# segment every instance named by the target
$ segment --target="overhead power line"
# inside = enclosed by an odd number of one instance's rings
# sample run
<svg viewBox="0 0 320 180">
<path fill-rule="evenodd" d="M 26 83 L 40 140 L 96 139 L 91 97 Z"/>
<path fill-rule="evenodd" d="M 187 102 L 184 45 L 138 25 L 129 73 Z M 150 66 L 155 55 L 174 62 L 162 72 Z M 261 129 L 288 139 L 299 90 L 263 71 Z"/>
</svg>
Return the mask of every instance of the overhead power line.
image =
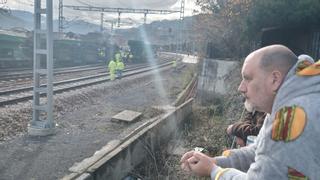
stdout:
<svg viewBox="0 0 320 180">
<path fill-rule="evenodd" d="M 181 11 L 173 10 L 164 10 L 146 9 L 127 8 L 117 8 L 105 7 L 87 6 L 77 6 L 69 5 L 65 5 L 62 7 L 71 8 L 74 10 L 87 11 L 94 11 L 103 13 L 104 12 L 109 12 L 118 13 L 118 28 L 120 25 L 120 17 L 122 13 L 137 13 L 144 14 L 144 23 L 146 23 L 146 20 L 147 14 L 166 14 L 177 13 L 181 13 Z"/>
<path fill-rule="evenodd" d="M 153 14 L 165 14 L 178 13 L 181 11 L 173 10 L 163 10 L 145 9 L 125 8 L 119 8 L 103 7 L 85 6 L 78 6 L 66 5 L 63 7 L 72 8 L 75 10 L 90 11 L 106 12 L 123 13 L 130 13 Z"/>
<path fill-rule="evenodd" d="M 63 9 L 64 7 L 74 9 L 72 10 L 88 11 L 92 11 L 101 12 L 101 29 L 103 26 L 103 12 L 105 12 L 118 13 L 118 17 L 117 22 L 119 28 L 120 24 L 120 18 L 121 14 L 125 13 L 129 13 L 144 14 L 144 23 L 146 23 L 147 14 L 165 14 L 180 13 L 180 20 L 183 20 L 184 16 L 184 1 L 186 0 L 181 0 L 181 6 L 180 10 L 165 10 L 147 9 L 127 8 L 119 8 L 105 7 L 89 6 L 91 5 L 85 6 L 67 5 L 63 5 L 63 0 L 59 0 L 59 32 L 62 32 L 63 28 Z M 83 4 L 84 4 L 81 0 L 76 0 L 79 2 Z"/>
</svg>

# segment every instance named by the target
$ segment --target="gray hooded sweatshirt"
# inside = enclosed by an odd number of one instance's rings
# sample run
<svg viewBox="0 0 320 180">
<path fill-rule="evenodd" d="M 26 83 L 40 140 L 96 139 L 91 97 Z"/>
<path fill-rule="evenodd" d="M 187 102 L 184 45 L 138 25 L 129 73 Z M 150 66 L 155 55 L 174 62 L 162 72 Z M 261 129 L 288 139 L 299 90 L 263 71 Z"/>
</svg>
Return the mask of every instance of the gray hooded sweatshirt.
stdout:
<svg viewBox="0 0 320 180">
<path fill-rule="evenodd" d="M 296 74 L 305 59 L 299 59 L 297 63 L 288 73 L 275 98 L 271 114 L 267 116 L 256 140 L 255 143 L 240 149 L 231 150 L 229 157 L 222 156 L 216 157 L 217 165 L 211 172 L 211 179 L 228 180 L 234 180 L 243 179 L 254 180 L 303 179 L 310 179 L 315 180 L 320 179 L 320 74 L 308 76 Z M 320 64 L 318 61 L 318 68 L 320 68 Z M 313 61 L 308 60 L 311 64 Z"/>
</svg>

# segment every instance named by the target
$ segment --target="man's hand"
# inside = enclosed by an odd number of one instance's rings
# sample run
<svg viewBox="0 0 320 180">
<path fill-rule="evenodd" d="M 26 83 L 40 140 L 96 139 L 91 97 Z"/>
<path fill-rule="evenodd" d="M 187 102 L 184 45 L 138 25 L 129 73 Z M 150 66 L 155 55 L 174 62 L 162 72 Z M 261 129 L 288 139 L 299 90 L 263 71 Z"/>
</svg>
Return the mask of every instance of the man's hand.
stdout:
<svg viewBox="0 0 320 180">
<path fill-rule="evenodd" d="M 189 165 L 190 168 L 193 173 L 200 176 L 210 176 L 210 174 L 212 170 L 215 165 L 213 162 L 212 158 L 209 157 L 204 154 L 199 152 L 195 152 L 192 157 L 188 159 Z"/>
<path fill-rule="evenodd" d="M 186 153 L 185 153 L 181 159 L 181 165 L 182 169 L 188 172 L 191 172 L 197 175 L 202 176 L 210 176 L 211 171 L 212 169 L 215 165 L 215 160 L 212 158 L 202 153 L 193 151 L 191 151 Z"/>
<path fill-rule="evenodd" d="M 189 167 L 188 159 L 192 157 L 195 151 L 190 151 L 186 153 L 182 156 L 182 157 L 180 161 L 181 165 L 181 167 L 184 171 L 189 172 L 191 172 L 190 165 Z"/>
<path fill-rule="evenodd" d="M 226 131 L 228 135 L 232 135 L 232 129 L 233 125 L 229 125 Z"/>
</svg>

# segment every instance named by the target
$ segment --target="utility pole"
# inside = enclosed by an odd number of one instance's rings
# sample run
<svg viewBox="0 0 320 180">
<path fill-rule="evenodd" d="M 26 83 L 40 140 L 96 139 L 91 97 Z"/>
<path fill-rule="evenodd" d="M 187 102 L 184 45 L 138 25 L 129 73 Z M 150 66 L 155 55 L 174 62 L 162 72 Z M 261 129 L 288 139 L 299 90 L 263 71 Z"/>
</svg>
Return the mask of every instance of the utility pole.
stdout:
<svg viewBox="0 0 320 180">
<path fill-rule="evenodd" d="M 105 13 L 101 12 L 101 16 L 100 21 L 101 25 L 100 23 L 100 32 L 103 33 L 103 24 L 104 14 Z"/>
<path fill-rule="evenodd" d="M 59 25 L 58 30 L 61 35 L 63 32 L 63 0 L 59 0 L 59 15 L 58 19 L 59 23 L 58 21 Z"/>
<path fill-rule="evenodd" d="M 184 12 L 185 4 L 185 0 L 181 0 L 180 14 L 180 20 L 182 21 L 184 18 Z"/>
<path fill-rule="evenodd" d="M 185 0 L 181 0 L 180 15 L 180 20 L 179 25 L 180 33 L 179 37 L 180 41 L 180 51 L 183 51 L 183 26 L 184 18 L 184 14 Z"/>
<path fill-rule="evenodd" d="M 53 11 L 52 0 L 46 0 L 46 8 L 41 8 L 41 0 L 34 0 L 34 34 L 33 67 L 34 65 L 33 74 L 34 83 L 33 92 L 33 116 L 32 120 L 28 126 L 28 131 L 29 135 L 42 136 L 53 134 L 55 133 L 55 124 L 53 120 L 53 15 Z M 41 19 L 43 13 L 46 18 L 46 29 L 41 29 Z M 46 46 L 41 46 L 41 42 L 42 38 L 46 40 Z M 47 82 L 45 84 L 41 84 L 40 77 Z M 40 100 L 40 96 L 44 96 L 44 98 Z"/>
<path fill-rule="evenodd" d="M 176 57 L 178 54 L 179 49 L 181 52 L 182 50 L 182 29 L 184 17 L 184 12 L 185 0 L 181 0 L 180 12 L 180 16 L 177 27 L 177 34 L 178 32 L 176 39 Z"/>
</svg>

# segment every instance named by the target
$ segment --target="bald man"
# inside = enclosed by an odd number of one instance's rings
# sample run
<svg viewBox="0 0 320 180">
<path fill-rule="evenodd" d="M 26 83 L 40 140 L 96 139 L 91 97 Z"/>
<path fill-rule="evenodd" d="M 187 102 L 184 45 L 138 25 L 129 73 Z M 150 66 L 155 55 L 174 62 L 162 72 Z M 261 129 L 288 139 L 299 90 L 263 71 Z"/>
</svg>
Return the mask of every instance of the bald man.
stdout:
<svg viewBox="0 0 320 180">
<path fill-rule="evenodd" d="M 318 110 L 320 106 L 320 62 L 314 63 L 311 57 L 305 56 L 296 57 L 294 53 L 286 47 L 281 45 L 272 45 L 257 50 L 248 55 L 244 62 L 242 69 L 242 80 L 238 89 L 246 99 L 246 103 L 256 110 L 268 113 L 257 139 L 254 144 L 238 149 L 230 151 L 223 156 L 212 158 L 198 152 L 191 151 L 184 154 L 181 160 L 181 167 L 185 170 L 201 176 L 211 176 L 212 179 L 234 180 L 239 179 L 266 180 L 275 179 L 319 179 L 320 175 L 320 152 L 319 148 L 320 140 L 320 111 Z"/>
</svg>

